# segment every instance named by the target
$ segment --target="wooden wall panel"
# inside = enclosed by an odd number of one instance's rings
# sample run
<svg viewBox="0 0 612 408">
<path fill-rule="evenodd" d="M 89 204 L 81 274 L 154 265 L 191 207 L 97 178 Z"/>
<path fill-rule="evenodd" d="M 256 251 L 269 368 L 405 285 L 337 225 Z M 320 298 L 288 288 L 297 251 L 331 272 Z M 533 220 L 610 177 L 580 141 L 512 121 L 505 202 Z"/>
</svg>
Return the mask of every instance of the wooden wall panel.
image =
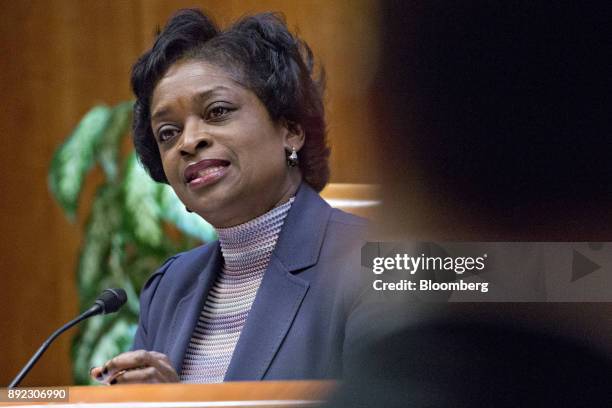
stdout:
<svg viewBox="0 0 612 408">
<path fill-rule="evenodd" d="M 1 77 L 2 108 L 0 122 L 2 172 L 0 178 L 1 249 L 2 293 L 0 299 L 0 385 L 6 385 L 44 339 L 56 328 L 72 317 L 78 311 L 74 272 L 80 236 L 79 227 L 68 222 L 48 193 L 46 180 L 48 166 L 53 152 L 85 112 L 94 104 L 103 102 L 111 104 L 129 98 L 128 74 L 130 66 L 141 47 L 139 5 L 128 2 L 28 1 L 8 3 L 4 6 L 0 24 L 3 66 Z M 70 337 L 69 333 L 50 349 L 23 384 L 33 385 L 71 383 L 69 357 Z"/>
<path fill-rule="evenodd" d="M 0 297 L 0 386 L 6 385 L 47 335 L 78 312 L 74 273 L 84 212 L 80 212 L 77 224 L 70 224 L 48 193 L 46 181 L 48 166 L 53 152 L 85 112 L 96 103 L 113 104 L 131 97 L 129 86 L 129 69 L 136 58 L 151 42 L 153 32 L 176 8 L 194 6 L 206 8 L 224 25 L 242 14 L 270 10 L 283 11 L 292 30 L 297 28 L 326 66 L 328 77 L 327 105 L 332 150 L 332 180 L 336 182 L 375 182 L 377 178 L 373 139 L 376 130 L 368 101 L 368 90 L 376 65 L 376 1 L 370 0 L 329 2 L 323 0 L 301 1 L 170 1 L 146 0 L 120 1 L 39 0 L 33 1 L 5 2 L 0 18 L 0 46 L 2 62 L 0 89 L 3 101 L 0 105 L 0 161 L 2 168 L 0 175 L 0 268 L 2 275 Z M 23 385 L 71 384 L 69 352 L 70 340 L 69 333 L 54 344 L 30 375 Z"/>
</svg>

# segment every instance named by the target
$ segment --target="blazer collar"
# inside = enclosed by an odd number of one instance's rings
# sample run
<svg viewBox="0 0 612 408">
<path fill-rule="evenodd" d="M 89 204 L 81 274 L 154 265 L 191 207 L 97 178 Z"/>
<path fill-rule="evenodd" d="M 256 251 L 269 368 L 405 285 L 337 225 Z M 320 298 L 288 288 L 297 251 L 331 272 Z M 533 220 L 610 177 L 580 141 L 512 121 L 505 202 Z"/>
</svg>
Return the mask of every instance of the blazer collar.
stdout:
<svg viewBox="0 0 612 408">
<path fill-rule="evenodd" d="M 285 220 L 277 242 L 274 254 L 289 271 L 294 271 L 306 268 L 317 263 L 319 255 L 332 209 L 310 186 L 303 182 L 297 191 L 296 198 Z"/>
</svg>

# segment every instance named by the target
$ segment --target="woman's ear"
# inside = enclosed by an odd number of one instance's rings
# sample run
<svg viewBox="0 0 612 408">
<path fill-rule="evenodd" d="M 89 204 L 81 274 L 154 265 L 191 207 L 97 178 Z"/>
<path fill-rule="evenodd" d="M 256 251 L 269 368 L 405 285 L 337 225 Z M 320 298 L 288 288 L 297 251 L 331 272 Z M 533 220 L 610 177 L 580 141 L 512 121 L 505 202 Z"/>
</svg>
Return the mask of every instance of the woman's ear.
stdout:
<svg viewBox="0 0 612 408">
<path fill-rule="evenodd" d="M 303 129 L 299 123 L 288 121 L 284 121 L 284 126 L 286 130 L 284 143 L 287 150 L 291 150 L 294 148 L 297 152 L 301 149 L 304 144 L 305 140 L 305 135 Z"/>
</svg>

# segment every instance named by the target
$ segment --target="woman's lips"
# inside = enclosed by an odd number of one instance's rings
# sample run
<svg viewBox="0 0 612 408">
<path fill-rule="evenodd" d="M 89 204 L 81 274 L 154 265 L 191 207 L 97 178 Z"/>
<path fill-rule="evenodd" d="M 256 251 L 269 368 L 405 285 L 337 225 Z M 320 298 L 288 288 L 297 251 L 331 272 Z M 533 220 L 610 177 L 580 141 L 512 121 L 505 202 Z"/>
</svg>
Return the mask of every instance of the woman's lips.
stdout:
<svg viewBox="0 0 612 408">
<path fill-rule="evenodd" d="M 227 172 L 230 165 L 229 161 L 218 159 L 205 159 L 190 165 L 185 169 L 184 176 L 184 180 L 191 189 L 197 188 L 214 183 L 223 177 Z"/>
</svg>

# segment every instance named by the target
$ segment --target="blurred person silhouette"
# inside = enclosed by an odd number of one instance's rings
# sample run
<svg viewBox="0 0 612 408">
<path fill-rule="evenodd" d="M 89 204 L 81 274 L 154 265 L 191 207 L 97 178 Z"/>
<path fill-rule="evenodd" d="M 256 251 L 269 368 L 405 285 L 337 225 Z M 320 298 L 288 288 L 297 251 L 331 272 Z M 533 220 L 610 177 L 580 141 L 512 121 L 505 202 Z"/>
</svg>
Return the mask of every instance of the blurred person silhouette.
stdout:
<svg viewBox="0 0 612 408">
<path fill-rule="evenodd" d="M 496 2 L 482 1 L 409 1 L 383 3 L 381 65 L 375 106 L 385 127 L 379 138 L 385 170 L 383 236 L 389 239 L 464 241 L 609 241 L 612 236 L 612 168 L 608 141 L 612 135 L 612 98 L 610 4 L 598 1 L 586 4 L 521 1 Z M 412 304 L 372 314 L 361 322 L 364 327 L 384 319 L 399 321 L 390 335 L 363 336 L 360 347 L 345 364 L 345 385 L 331 401 L 330 406 L 361 407 L 612 406 L 612 380 L 610 303 L 458 303 L 450 304 Z M 383 326 L 370 327 L 370 334 Z"/>
</svg>

